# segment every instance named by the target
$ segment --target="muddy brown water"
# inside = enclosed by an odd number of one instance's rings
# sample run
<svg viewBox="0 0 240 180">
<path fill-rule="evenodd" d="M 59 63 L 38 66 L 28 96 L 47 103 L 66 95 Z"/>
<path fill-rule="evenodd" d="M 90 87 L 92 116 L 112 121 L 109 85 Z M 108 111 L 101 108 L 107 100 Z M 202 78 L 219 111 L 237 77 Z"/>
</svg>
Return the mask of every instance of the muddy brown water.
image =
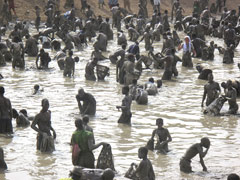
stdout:
<svg viewBox="0 0 240 180">
<path fill-rule="evenodd" d="M 0 85 L 4 86 L 6 91 L 5 96 L 11 99 L 13 108 L 19 110 L 23 108 L 27 109 L 30 115 L 35 115 L 41 110 L 41 101 L 44 97 L 49 99 L 52 116 L 52 125 L 58 135 L 55 143 L 56 149 L 52 154 L 42 154 L 36 150 L 36 132 L 30 128 L 17 128 L 13 119 L 14 134 L 12 138 L 0 137 L 0 145 L 5 151 L 5 160 L 8 165 L 8 171 L 0 174 L 0 180 L 50 180 L 68 177 L 69 172 L 73 167 L 71 161 L 71 149 L 69 144 L 71 135 L 75 129 L 74 124 L 74 119 L 80 116 L 75 97 L 79 88 L 83 87 L 85 91 L 93 94 L 97 102 L 97 111 L 96 116 L 91 118 L 90 125 L 94 130 L 96 142 L 107 142 L 111 144 L 114 156 L 115 168 L 119 175 L 116 179 L 124 179 L 122 177 L 132 162 L 139 163 L 137 152 L 139 147 L 145 146 L 155 127 L 155 120 L 160 117 L 164 119 L 164 124 L 171 134 L 173 141 L 168 144 L 171 151 L 168 155 L 162 155 L 150 151 L 148 156 L 153 165 L 157 179 L 226 179 L 226 175 L 233 172 L 240 174 L 240 146 L 239 117 L 231 116 L 212 117 L 203 115 L 201 105 L 203 86 L 208 82 L 197 79 L 198 73 L 195 68 L 190 69 L 182 67 L 178 62 L 179 76 L 171 81 L 163 82 L 163 87 L 159 89 L 159 94 L 155 96 L 149 96 L 149 105 L 138 105 L 133 101 L 132 106 L 132 126 L 120 125 L 117 121 L 121 113 L 114 107 L 121 104 L 122 97 L 121 92 L 121 86 L 115 81 L 115 67 L 107 60 L 100 63 L 110 67 L 110 76 L 105 78 L 105 81 L 97 82 L 86 81 L 84 75 L 85 64 L 90 57 L 93 43 L 89 43 L 88 47 L 82 51 L 74 50 L 74 56 L 79 56 L 80 62 L 76 64 L 75 78 L 66 78 L 59 69 L 56 61 L 52 61 L 49 65 L 52 69 L 48 71 L 38 71 L 31 68 L 35 66 L 35 58 L 26 58 L 27 71 L 13 70 L 10 63 L 5 67 L 1 67 L 0 71 L 5 78 L 0 81 Z M 211 147 L 204 160 L 209 172 L 203 174 L 198 155 L 193 159 L 192 166 L 196 173 L 187 175 L 179 171 L 179 160 L 193 143 L 199 142 L 201 138 L 206 136 L 211 139 Z M 239 47 L 235 51 L 234 65 L 223 65 L 222 58 L 216 49 L 215 54 L 215 60 L 211 62 L 203 62 L 198 59 L 193 59 L 194 65 L 201 61 L 205 67 L 209 67 L 213 70 L 215 80 L 220 83 L 229 79 L 239 79 L 239 70 L 237 66 L 239 59 Z M 150 76 L 157 80 L 161 78 L 163 70 L 145 70 L 139 80 L 139 84 L 144 84 Z M 109 41 L 107 55 L 119 48 L 117 44 L 115 31 L 114 41 Z M 39 84 L 45 91 L 41 94 L 32 96 L 33 84 Z M 214 40 L 219 46 L 224 46 L 223 40 L 207 37 L 207 41 Z M 155 51 L 161 51 L 162 41 L 154 44 Z M 140 45 L 142 54 L 146 53 L 144 47 L 144 41 Z M 94 150 L 96 160 L 101 149 Z M 228 107 L 227 103 L 223 106 L 223 111 L 227 111 Z M 57 53 L 46 50 L 53 56 Z M 178 55 L 182 55 L 181 50 Z"/>
</svg>

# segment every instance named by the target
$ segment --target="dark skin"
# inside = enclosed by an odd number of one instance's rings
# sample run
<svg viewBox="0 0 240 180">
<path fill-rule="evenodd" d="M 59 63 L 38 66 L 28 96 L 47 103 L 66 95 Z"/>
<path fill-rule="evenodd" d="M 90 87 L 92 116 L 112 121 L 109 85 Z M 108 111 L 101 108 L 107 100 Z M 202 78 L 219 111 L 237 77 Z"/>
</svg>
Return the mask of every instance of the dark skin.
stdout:
<svg viewBox="0 0 240 180">
<path fill-rule="evenodd" d="M 77 99 L 79 109 L 81 114 L 84 115 L 90 113 L 90 115 L 94 115 L 96 110 L 96 102 L 94 98 L 92 98 L 94 97 L 89 95 L 91 94 L 85 93 L 83 89 L 79 89 L 78 92 L 78 94 L 76 96 L 76 101 Z M 81 100 L 83 102 L 83 106 L 81 102 Z"/>
<path fill-rule="evenodd" d="M 193 158 L 198 154 L 199 154 L 200 162 L 203 168 L 203 171 L 207 171 L 207 169 L 203 160 L 203 159 L 206 155 L 210 147 L 210 143 L 209 146 L 205 143 L 203 142 L 200 143 L 197 143 L 191 146 L 186 152 L 183 158 L 190 161 Z M 203 151 L 203 147 L 207 148 L 205 149 L 207 150 Z"/>
<path fill-rule="evenodd" d="M 65 60 L 65 63 L 64 76 L 68 76 L 69 77 L 74 76 L 75 68 L 75 62 L 73 58 L 72 59 L 72 54 L 69 54 L 69 58 L 68 56 Z"/>
<path fill-rule="evenodd" d="M 237 101 L 236 103 L 237 93 L 235 88 L 233 88 L 232 83 L 233 82 L 229 80 L 228 82 L 227 80 L 227 89 L 225 91 L 225 95 L 224 97 L 228 100 L 229 108 L 229 112 L 227 113 L 231 114 L 235 114 L 238 108 Z"/>
<path fill-rule="evenodd" d="M 218 95 L 221 91 L 219 84 L 217 82 L 213 81 L 213 76 L 214 75 L 210 74 L 208 76 L 208 82 L 204 87 L 204 92 L 202 100 L 202 102 L 201 106 L 203 107 L 204 105 L 204 101 L 207 96 L 207 100 L 206 104 L 207 106 L 211 104 L 211 102 L 212 102 L 216 99 Z"/>
<path fill-rule="evenodd" d="M 172 75 L 172 69 L 173 61 L 174 61 L 173 57 L 170 53 L 168 54 L 162 59 L 161 58 L 161 62 L 165 63 L 164 64 L 164 69 L 165 71 L 163 75 L 162 80 L 169 80 L 171 79 L 171 75 L 169 78 L 166 74 L 165 76 L 165 73 L 170 72 L 171 72 Z"/>
<path fill-rule="evenodd" d="M 163 121 L 159 120 L 157 120 L 156 123 L 156 125 L 159 127 L 152 132 L 152 136 L 151 139 L 154 140 L 155 135 L 157 135 L 159 139 L 160 148 L 160 152 L 164 154 L 168 154 L 166 153 L 170 150 L 168 150 L 168 143 L 172 141 L 171 135 L 170 134 L 168 130 L 168 129 L 163 128 Z"/>
<path fill-rule="evenodd" d="M 97 64 L 97 60 L 95 57 L 93 60 L 88 63 L 87 64 L 85 68 L 85 76 L 87 80 L 90 80 L 95 81 L 96 79 L 94 71 L 94 67 L 95 68 Z"/>
<path fill-rule="evenodd" d="M 129 110 L 130 110 L 131 104 L 127 104 L 125 105 L 117 106 L 115 107 L 119 110 L 120 109 L 124 111 Z M 129 96 L 129 92 L 124 90 L 122 90 L 122 94 L 124 94 L 127 99 Z"/>
<path fill-rule="evenodd" d="M 51 132 L 49 131 L 52 131 L 54 139 L 56 138 L 56 133 L 54 129 L 52 128 L 51 123 L 51 111 L 49 109 L 49 104 L 48 100 L 44 100 L 42 103 L 42 109 L 39 114 L 36 115 L 32 123 L 31 128 L 35 130 L 36 131 L 41 134 L 45 133 L 51 136 Z"/>
<path fill-rule="evenodd" d="M 2 94 L 0 94 L 0 110 L 1 112 L 0 119 L 12 119 L 12 109 L 11 102 L 8 98 L 4 97 L 4 93 Z"/>
<path fill-rule="evenodd" d="M 149 159 L 147 157 L 147 153 L 144 152 L 140 149 L 142 148 L 139 148 L 138 153 L 138 155 L 139 159 L 143 159 L 142 160 L 138 166 L 137 165 L 133 163 L 132 166 L 135 165 L 137 167 L 135 173 L 140 180 L 149 180 L 149 175 L 152 170 L 153 173 L 153 168 L 151 163 Z"/>
</svg>

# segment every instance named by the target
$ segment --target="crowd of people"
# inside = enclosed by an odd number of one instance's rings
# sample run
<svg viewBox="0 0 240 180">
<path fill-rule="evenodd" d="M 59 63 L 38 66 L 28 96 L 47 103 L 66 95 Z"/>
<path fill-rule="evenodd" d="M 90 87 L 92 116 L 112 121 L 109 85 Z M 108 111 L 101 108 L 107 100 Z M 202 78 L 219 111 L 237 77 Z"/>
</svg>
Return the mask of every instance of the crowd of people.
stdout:
<svg viewBox="0 0 240 180">
<path fill-rule="evenodd" d="M 8 25 L 12 21 L 11 10 L 16 14 L 14 0 L 5 0 L 2 9 L 0 36 L 0 65 L 2 69 L 11 62 L 13 69 L 24 71 L 27 67 L 25 61 L 26 57 L 36 57 L 34 70 L 48 70 L 50 61 L 56 60 L 65 78 L 73 78 L 75 74 L 75 67 L 80 57 L 74 57 L 74 50 L 80 51 L 85 48 L 93 41 L 93 50 L 85 67 L 85 79 L 89 81 L 103 81 L 109 74 L 109 67 L 102 65 L 98 62 L 109 59 L 116 69 L 116 82 L 122 85 L 122 91 L 123 97 L 121 105 L 115 107 L 122 112 L 117 122 L 131 126 L 131 103 L 135 100 L 137 104 L 148 105 L 148 96 L 156 96 L 163 83 L 179 76 L 177 62 L 182 63 L 183 67 L 194 68 L 192 58 L 198 58 L 204 61 L 213 61 L 216 49 L 222 56 L 222 64 L 234 64 L 234 52 L 240 41 L 240 11 L 226 9 L 226 1 L 218 0 L 210 5 L 207 0 L 194 0 L 192 14 L 184 16 L 184 9 L 181 5 L 180 0 L 176 0 L 172 3 L 168 2 L 172 10 L 170 18 L 168 10 L 161 11 L 161 0 L 152 0 L 153 13 L 150 18 L 147 7 L 147 0 L 139 0 L 138 13 L 133 14 L 129 0 L 124 0 L 124 7 L 120 7 L 118 1 L 109 0 L 108 4 L 112 15 L 110 24 L 110 17 L 104 18 L 100 15 L 96 15 L 86 0 L 81 0 L 81 10 L 84 17 L 77 17 L 74 0 L 66 0 L 64 8 L 69 10 L 64 13 L 60 12 L 60 0 L 48 0 L 43 10 L 38 5 L 34 9 L 36 15 L 35 26 L 37 34 L 32 34 L 28 21 L 16 21 L 12 31 Z M 71 144 L 73 148 L 72 155 L 72 163 L 76 166 L 71 173 L 71 178 L 75 180 L 87 177 L 91 179 L 112 180 L 115 175 L 114 169 L 107 167 L 103 170 L 96 169 L 90 172 L 87 168 L 95 169 L 95 157 L 92 151 L 100 146 L 105 147 L 109 146 L 107 142 L 96 143 L 93 130 L 88 124 L 90 116 L 94 116 L 97 110 L 95 97 L 80 87 L 76 96 L 79 112 L 82 118 L 75 119 L 76 130 L 72 133 Z M 31 123 L 31 128 L 37 132 L 37 151 L 52 153 L 55 149 L 54 141 L 57 135 L 51 123 L 51 112 L 49 108 L 50 101 L 45 98 L 41 100 L 42 109 L 34 118 L 28 117 L 27 110 L 23 109 L 18 111 L 12 108 L 11 101 L 4 96 L 5 88 L 0 85 L 0 133 L 13 134 L 12 118 L 16 119 L 17 126 L 28 127 Z M 240 83 L 236 80 L 228 80 L 220 84 L 214 81 L 213 71 L 204 67 L 200 64 L 196 64 L 196 68 L 199 73 L 199 79 L 208 81 L 203 88 L 202 102 L 198 102 L 202 107 L 206 106 L 204 113 L 215 115 L 237 115 L 238 111 L 237 97 L 240 93 Z M 163 119 L 159 117 L 156 121 L 157 128 L 152 132 L 152 136 L 145 147 L 139 147 L 138 156 L 142 161 L 137 165 L 133 163 L 125 176 L 132 179 L 149 180 L 156 179 L 153 166 L 147 155 L 149 150 L 166 155 L 169 153 L 168 143 L 174 140 L 167 128 L 163 127 Z M 208 137 L 202 137 L 200 142 L 192 145 L 186 152 L 179 162 L 180 170 L 186 173 L 192 173 L 191 160 L 198 154 L 203 171 L 208 171 L 203 159 L 210 148 L 211 142 Z M 138 80 L 145 69 L 162 69 L 165 73 L 157 80 L 151 77 L 144 85 L 138 84 Z M 108 41 L 114 39 L 114 34 L 118 44 L 121 48 L 106 57 L 102 54 L 108 50 Z M 223 39 L 225 44 L 221 46 L 207 40 L 207 36 Z M 3 149 L 0 150 L 0 168 L 8 169 L 4 160 Z M 163 43 L 161 52 L 154 52 L 154 45 L 157 41 Z M 229 111 L 222 113 L 221 110 L 226 101 L 229 105 Z M 39 85 L 35 85 L 33 96 L 41 92 Z M 231 174 L 227 179 L 232 180 L 239 179 L 239 175 Z M 104 8 L 105 0 L 99 0 L 99 9 Z M 46 22 L 41 21 L 40 11 L 44 11 Z M 55 54 L 53 59 L 45 49 L 51 49 Z M 178 33 L 186 33 L 185 37 L 181 40 Z M 144 43 L 145 50 L 140 48 L 139 43 Z M 182 50 L 182 58 L 176 54 Z M 225 91 L 221 96 L 221 86 Z M 4 78 L 4 74 L 0 74 L 0 79 Z M 157 143 L 153 142 L 157 135 Z M 128 46 L 130 41 L 134 43 Z M 117 31 L 115 35 L 113 29 Z"/>
</svg>

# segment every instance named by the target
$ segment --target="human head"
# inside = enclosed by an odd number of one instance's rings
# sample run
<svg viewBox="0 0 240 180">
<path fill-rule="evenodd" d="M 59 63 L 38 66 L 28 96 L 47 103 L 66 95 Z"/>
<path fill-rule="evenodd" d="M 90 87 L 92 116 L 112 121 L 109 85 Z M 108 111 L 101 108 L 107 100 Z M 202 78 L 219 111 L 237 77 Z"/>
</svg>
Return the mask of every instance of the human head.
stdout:
<svg viewBox="0 0 240 180">
<path fill-rule="evenodd" d="M 18 117 L 19 114 L 18 114 L 17 110 L 13 108 L 12 110 L 12 114 L 14 119 Z"/>
<path fill-rule="evenodd" d="M 83 88 L 80 88 L 78 91 L 78 95 L 81 97 L 83 97 L 85 93 Z"/>
<path fill-rule="evenodd" d="M 146 147 L 140 147 L 138 151 L 138 157 L 141 159 L 145 158 L 146 156 L 147 158 L 148 150 Z"/>
<path fill-rule="evenodd" d="M 227 88 L 227 84 L 224 82 L 222 82 L 221 84 L 221 88 L 222 86 L 225 90 Z"/>
<path fill-rule="evenodd" d="M 5 91 L 4 87 L 2 86 L 0 86 L 0 95 L 4 95 Z"/>
<path fill-rule="evenodd" d="M 190 37 L 189 36 L 185 36 L 185 38 L 184 39 L 187 44 L 190 43 Z"/>
<path fill-rule="evenodd" d="M 196 68 L 199 73 L 201 73 L 203 69 L 203 66 L 199 63 L 197 63 Z"/>
<path fill-rule="evenodd" d="M 126 49 L 126 44 L 122 44 L 122 49 L 126 50 L 124 49 Z"/>
<path fill-rule="evenodd" d="M 27 110 L 25 109 L 21 109 L 19 112 L 23 114 L 23 115 L 27 117 L 28 115 L 27 114 Z"/>
<path fill-rule="evenodd" d="M 128 86 L 124 86 L 123 88 L 122 86 L 122 94 L 127 95 L 129 92 L 129 87 Z"/>
<path fill-rule="evenodd" d="M 29 39 L 30 37 L 30 35 L 28 34 L 24 36 L 26 37 L 24 38 Z"/>
<path fill-rule="evenodd" d="M 73 58 L 75 59 L 74 60 L 76 63 L 79 62 L 79 57 L 77 56 Z"/>
<path fill-rule="evenodd" d="M 136 85 L 137 83 L 137 79 L 133 79 L 132 82 L 132 84 Z"/>
<path fill-rule="evenodd" d="M 160 79 L 158 80 L 157 81 L 157 88 L 163 87 L 162 86 L 162 80 Z"/>
<path fill-rule="evenodd" d="M 73 55 L 73 51 L 70 50 L 68 54 L 70 55 L 68 56 L 72 56 Z"/>
<path fill-rule="evenodd" d="M 74 180 L 80 180 L 80 179 L 82 175 L 82 170 L 83 168 L 79 166 L 75 166 L 73 170 L 74 171 L 70 171 L 70 177 Z"/>
<path fill-rule="evenodd" d="M 210 146 L 210 142 L 209 138 L 205 137 L 201 139 L 201 145 L 206 148 L 209 148 Z"/>
<path fill-rule="evenodd" d="M 113 179 L 115 176 L 114 171 L 112 169 L 108 168 L 104 170 L 102 176 L 101 175 L 102 179 L 103 180 L 113 180 Z"/>
<path fill-rule="evenodd" d="M 40 87 L 37 83 L 35 86 L 34 84 L 34 90 L 37 91 L 38 91 Z"/>
<path fill-rule="evenodd" d="M 89 122 L 89 118 L 88 115 L 84 115 L 83 119 L 83 123 L 86 124 L 90 123 Z"/>
<path fill-rule="evenodd" d="M 232 173 L 228 175 L 227 180 L 240 180 L 240 178 L 237 174 L 233 173 Z"/>
<path fill-rule="evenodd" d="M 84 129 L 83 126 L 83 121 L 80 119 L 76 119 L 75 122 L 75 127 L 80 130 Z"/>
<path fill-rule="evenodd" d="M 41 54 L 45 52 L 44 49 L 40 49 L 40 52 Z"/>
<path fill-rule="evenodd" d="M 49 109 L 49 103 L 48 99 L 44 98 L 44 100 L 43 98 L 41 103 L 42 105 L 42 109 L 46 111 Z"/>
<path fill-rule="evenodd" d="M 208 74 L 208 80 L 209 82 L 213 82 L 213 80 L 214 78 L 212 73 Z"/>
<path fill-rule="evenodd" d="M 131 53 L 129 53 L 128 56 L 127 56 L 129 61 L 134 62 L 135 60 L 135 56 Z"/>
<path fill-rule="evenodd" d="M 152 77 L 148 79 L 149 82 L 154 83 L 154 77 L 153 79 Z"/>
<path fill-rule="evenodd" d="M 227 82 L 227 88 L 232 88 L 232 82 L 233 81 L 229 80 Z"/>
<path fill-rule="evenodd" d="M 156 118 L 156 125 L 160 127 L 164 126 L 163 125 L 163 119 L 162 118 L 158 118 L 157 120 Z"/>
</svg>

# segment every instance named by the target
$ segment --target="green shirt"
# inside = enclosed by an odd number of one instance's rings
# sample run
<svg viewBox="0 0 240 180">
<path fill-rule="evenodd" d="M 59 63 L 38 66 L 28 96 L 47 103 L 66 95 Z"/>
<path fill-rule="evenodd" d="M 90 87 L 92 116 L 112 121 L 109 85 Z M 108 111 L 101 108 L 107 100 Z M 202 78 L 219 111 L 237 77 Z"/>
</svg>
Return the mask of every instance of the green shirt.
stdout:
<svg viewBox="0 0 240 180">
<path fill-rule="evenodd" d="M 88 139 L 92 137 L 93 137 L 93 133 L 88 131 L 82 130 L 77 130 L 73 133 L 71 142 L 72 144 L 76 144 L 77 143 L 82 152 L 88 152 L 90 151 L 88 145 Z"/>
</svg>

